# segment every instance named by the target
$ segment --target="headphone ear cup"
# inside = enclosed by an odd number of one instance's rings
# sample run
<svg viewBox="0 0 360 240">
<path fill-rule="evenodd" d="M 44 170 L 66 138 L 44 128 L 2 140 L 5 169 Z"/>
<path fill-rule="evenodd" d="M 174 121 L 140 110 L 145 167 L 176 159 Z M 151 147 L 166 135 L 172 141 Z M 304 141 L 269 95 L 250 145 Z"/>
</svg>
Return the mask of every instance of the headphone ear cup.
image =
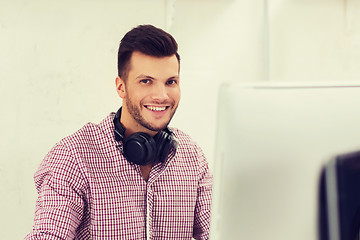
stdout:
<svg viewBox="0 0 360 240">
<path fill-rule="evenodd" d="M 172 140 L 172 136 L 164 131 L 162 131 L 157 134 L 157 135 L 154 136 L 155 143 L 156 141 L 156 146 L 157 150 L 156 154 L 160 162 L 164 162 L 166 158 L 169 153 L 172 146 L 171 144 Z"/>
<path fill-rule="evenodd" d="M 155 160 L 156 154 L 156 144 L 153 138 L 148 135 L 149 134 L 139 132 L 132 135 L 128 138 L 125 140 L 123 148 L 124 154 L 127 160 L 133 163 L 140 165 L 145 165 Z"/>
</svg>

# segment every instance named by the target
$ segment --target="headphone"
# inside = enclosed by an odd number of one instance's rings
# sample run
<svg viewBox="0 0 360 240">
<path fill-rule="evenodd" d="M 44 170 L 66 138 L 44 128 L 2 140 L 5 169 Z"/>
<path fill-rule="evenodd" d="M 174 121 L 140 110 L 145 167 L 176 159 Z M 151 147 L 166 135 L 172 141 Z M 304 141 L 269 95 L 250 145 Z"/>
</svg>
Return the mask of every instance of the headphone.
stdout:
<svg viewBox="0 0 360 240">
<path fill-rule="evenodd" d="M 122 108 L 120 108 L 115 115 L 113 120 L 114 124 L 114 130 L 115 140 L 119 142 L 120 140 L 123 144 L 123 153 L 126 159 L 131 163 L 139 165 L 145 165 L 152 162 L 158 161 L 165 162 L 166 158 L 172 149 L 176 149 L 178 145 L 178 142 L 173 133 L 169 128 L 165 128 L 165 129 L 159 132 L 153 137 L 143 132 L 137 132 L 131 135 L 125 139 L 124 135 L 126 130 L 120 121 L 121 113 Z"/>
</svg>

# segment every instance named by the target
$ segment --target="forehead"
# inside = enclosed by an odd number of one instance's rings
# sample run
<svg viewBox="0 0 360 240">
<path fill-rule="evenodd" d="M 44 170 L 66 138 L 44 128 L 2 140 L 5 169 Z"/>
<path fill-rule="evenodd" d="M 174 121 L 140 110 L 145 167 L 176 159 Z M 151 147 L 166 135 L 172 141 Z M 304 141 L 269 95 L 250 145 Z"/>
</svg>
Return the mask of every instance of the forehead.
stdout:
<svg viewBox="0 0 360 240">
<path fill-rule="evenodd" d="M 134 51 L 130 59 L 129 78 L 131 74 L 133 78 L 141 74 L 147 75 L 155 77 L 175 77 L 179 75 L 179 63 L 177 58 L 174 53 L 174 55 L 167 57 L 155 57 L 147 55 L 137 51 Z"/>
</svg>

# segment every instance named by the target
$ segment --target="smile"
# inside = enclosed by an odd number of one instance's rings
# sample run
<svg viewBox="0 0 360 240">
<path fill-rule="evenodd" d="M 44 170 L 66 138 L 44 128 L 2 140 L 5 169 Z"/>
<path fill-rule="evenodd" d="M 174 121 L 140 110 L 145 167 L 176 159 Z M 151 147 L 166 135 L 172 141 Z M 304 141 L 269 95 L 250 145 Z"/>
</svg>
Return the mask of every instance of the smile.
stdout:
<svg viewBox="0 0 360 240">
<path fill-rule="evenodd" d="M 146 108 L 152 111 L 163 111 L 167 109 L 167 106 L 145 106 Z"/>
</svg>

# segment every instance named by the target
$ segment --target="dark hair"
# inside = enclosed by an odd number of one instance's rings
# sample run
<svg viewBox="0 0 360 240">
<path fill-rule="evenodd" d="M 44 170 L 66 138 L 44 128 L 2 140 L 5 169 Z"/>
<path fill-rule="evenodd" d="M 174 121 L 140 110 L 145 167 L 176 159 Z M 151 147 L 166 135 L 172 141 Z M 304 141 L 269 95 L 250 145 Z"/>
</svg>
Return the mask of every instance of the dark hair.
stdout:
<svg viewBox="0 0 360 240">
<path fill-rule="evenodd" d="M 174 38 L 168 33 L 161 29 L 155 27 L 151 25 L 140 25 L 127 32 L 121 41 L 118 52 L 118 76 L 126 80 L 128 76 L 130 61 L 131 56 L 134 51 L 138 51 L 144 54 L 155 57 L 164 57 L 171 56 L 175 54 L 180 65 L 180 57 L 177 52 L 178 46 Z"/>
</svg>

